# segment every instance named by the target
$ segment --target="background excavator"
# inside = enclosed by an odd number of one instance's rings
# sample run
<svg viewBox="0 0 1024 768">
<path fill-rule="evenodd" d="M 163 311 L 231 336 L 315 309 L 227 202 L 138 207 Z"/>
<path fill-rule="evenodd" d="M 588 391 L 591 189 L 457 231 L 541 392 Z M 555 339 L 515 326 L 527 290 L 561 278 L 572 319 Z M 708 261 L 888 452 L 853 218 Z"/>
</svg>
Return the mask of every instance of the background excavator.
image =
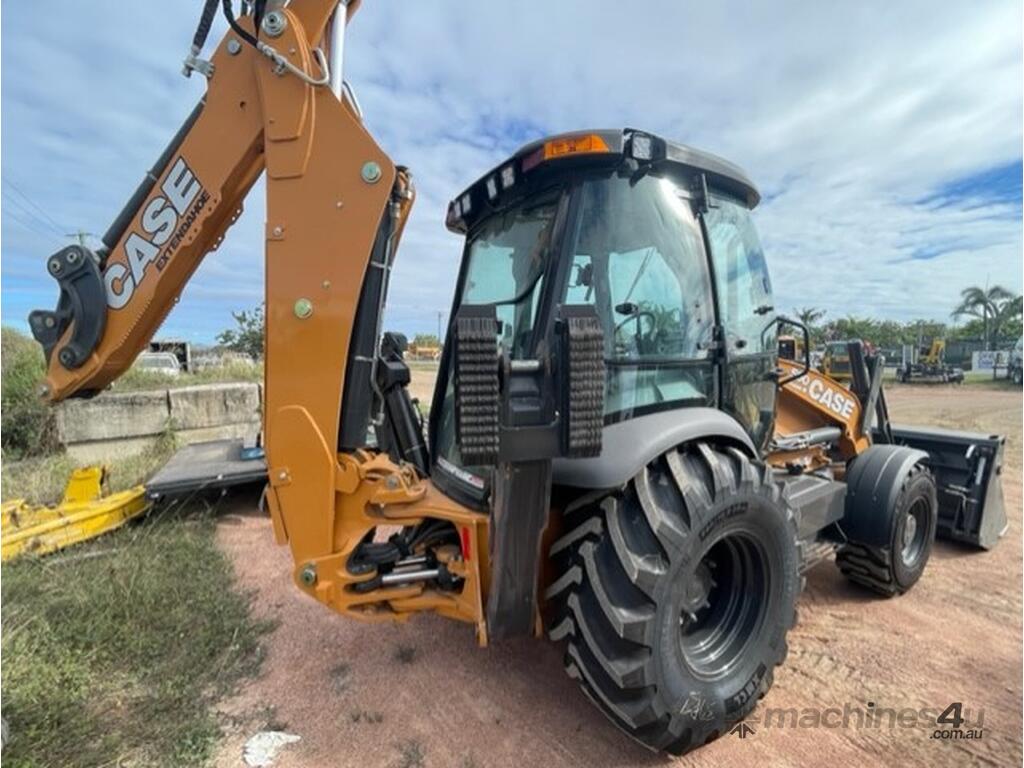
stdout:
<svg viewBox="0 0 1024 768">
<path fill-rule="evenodd" d="M 427 428 L 409 397 L 404 337 L 381 330 L 388 280 L 414 195 L 410 174 L 386 155 L 368 133 L 341 70 L 344 33 L 358 1 L 245 2 L 239 17 L 223 2 L 230 28 L 210 60 L 200 58 L 218 3 L 207 0 L 185 68 L 208 79 L 207 92 L 106 233 L 100 251 L 68 245 L 46 261 L 61 290 L 57 310 L 32 312 L 29 324 L 49 359 L 44 394 L 52 401 L 99 392 L 128 367 L 159 326 L 201 259 L 219 245 L 258 176 L 267 177 L 264 441 L 269 475 L 267 499 L 276 540 L 292 550 L 296 587 L 342 615 L 370 621 L 404 620 L 425 610 L 470 623 L 481 644 L 542 632 L 565 645 L 565 669 L 614 723 L 648 748 L 680 754 L 708 742 L 745 716 L 771 686 L 774 667 L 784 660 L 804 568 L 833 553 L 849 578 L 885 596 L 905 592 L 920 578 L 936 533 L 988 548 L 1005 528 L 1000 482 L 1002 437 L 892 427 L 881 387 L 881 360 L 850 344 L 850 388 L 810 369 L 809 360 L 779 360 L 776 329 L 789 325 L 807 337 L 806 327 L 775 314 L 768 271 L 751 214 L 760 196 L 743 172 L 724 160 L 636 129 L 583 131 L 531 142 L 467 188 L 449 206 L 446 225 L 466 241 Z"/>
<path fill-rule="evenodd" d="M 904 360 L 897 366 L 896 375 L 898 381 L 905 383 L 924 381 L 947 383 L 961 383 L 964 379 L 964 372 L 961 368 L 947 364 L 945 355 L 946 349 L 946 340 L 939 338 L 932 338 L 928 340 L 919 339 L 917 346 L 904 346 Z"/>
</svg>

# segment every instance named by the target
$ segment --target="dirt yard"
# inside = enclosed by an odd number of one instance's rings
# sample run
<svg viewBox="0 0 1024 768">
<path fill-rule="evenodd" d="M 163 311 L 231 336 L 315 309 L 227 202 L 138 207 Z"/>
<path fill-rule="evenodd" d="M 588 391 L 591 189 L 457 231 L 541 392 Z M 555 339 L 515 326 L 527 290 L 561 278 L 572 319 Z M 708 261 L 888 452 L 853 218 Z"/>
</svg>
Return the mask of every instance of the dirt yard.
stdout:
<svg viewBox="0 0 1024 768">
<path fill-rule="evenodd" d="M 988 554 L 938 542 L 923 580 L 905 598 L 877 600 L 847 584 L 830 561 L 819 565 L 808 576 L 798 625 L 791 634 L 789 659 L 776 674 L 775 685 L 749 721 L 755 732 L 742 739 L 729 734 L 684 759 L 689 766 L 764 764 L 854 766 L 1021 765 L 1022 716 L 1021 394 L 973 387 L 891 387 L 888 394 L 895 422 L 939 425 L 1009 436 L 1002 478 L 1010 529 L 997 548 Z M 278 728 L 302 737 L 280 751 L 274 766 L 455 766 L 638 766 L 670 764 L 670 759 L 646 752 L 616 730 L 583 696 L 562 671 L 559 649 L 545 642 L 524 640 L 478 650 L 470 627 L 427 616 L 403 626 L 368 625 L 342 620 L 291 587 L 289 552 L 273 544 L 269 521 L 249 510 L 223 518 L 218 537 L 254 594 L 258 612 L 281 623 L 269 639 L 264 674 L 224 707 L 231 723 L 217 765 L 240 766 L 244 741 L 261 728 Z M 761 721 L 765 708 L 927 708 L 938 712 L 959 701 L 975 722 L 983 709 L 983 737 L 972 741 L 932 740 L 934 726 L 857 728 L 853 717 L 848 728 L 766 728 Z"/>
</svg>

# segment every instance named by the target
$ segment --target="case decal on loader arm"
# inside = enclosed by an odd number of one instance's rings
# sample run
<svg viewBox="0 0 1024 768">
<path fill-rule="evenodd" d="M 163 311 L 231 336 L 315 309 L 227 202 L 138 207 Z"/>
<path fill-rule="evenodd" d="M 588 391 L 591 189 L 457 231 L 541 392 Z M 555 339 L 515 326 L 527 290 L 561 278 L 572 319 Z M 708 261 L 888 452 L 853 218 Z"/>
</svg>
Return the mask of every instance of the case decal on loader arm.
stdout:
<svg viewBox="0 0 1024 768">
<path fill-rule="evenodd" d="M 779 359 L 778 364 L 783 376 L 790 379 L 780 387 L 776 412 L 776 436 L 786 436 L 803 433 L 823 427 L 839 427 L 839 447 L 845 457 L 849 458 L 863 451 L 871 444 L 870 437 L 861 431 L 862 415 L 862 406 L 852 392 L 840 383 L 814 370 L 809 370 L 797 377 L 804 368 L 791 360 Z"/>
</svg>

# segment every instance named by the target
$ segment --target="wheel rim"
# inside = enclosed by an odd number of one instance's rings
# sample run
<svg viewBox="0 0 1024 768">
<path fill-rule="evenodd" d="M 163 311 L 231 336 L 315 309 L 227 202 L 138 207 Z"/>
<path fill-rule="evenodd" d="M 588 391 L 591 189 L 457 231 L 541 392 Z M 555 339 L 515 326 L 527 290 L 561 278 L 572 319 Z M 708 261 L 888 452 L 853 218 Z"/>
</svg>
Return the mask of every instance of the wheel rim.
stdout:
<svg viewBox="0 0 1024 768">
<path fill-rule="evenodd" d="M 729 674 L 744 658 L 746 649 L 757 635 L 768 611 L 769 566 L 766 552 L 761 544 L 748 535 L 732 534 L 718 540 L 701 560 L 686 588 L 680 618 L 680 641 L 683 658 L 694 674 L 702 679 L 715 679 Z"/>
<path fill-rule="evenodd" d="M 925 546 L 927 536 L 929 504 L 926 499 L 921 498 L 915 501 L 906 514 L 903 529 L 901 545 L 901 559 L 906 566 L 913 567 L 920 558 Z"/>
</svg>

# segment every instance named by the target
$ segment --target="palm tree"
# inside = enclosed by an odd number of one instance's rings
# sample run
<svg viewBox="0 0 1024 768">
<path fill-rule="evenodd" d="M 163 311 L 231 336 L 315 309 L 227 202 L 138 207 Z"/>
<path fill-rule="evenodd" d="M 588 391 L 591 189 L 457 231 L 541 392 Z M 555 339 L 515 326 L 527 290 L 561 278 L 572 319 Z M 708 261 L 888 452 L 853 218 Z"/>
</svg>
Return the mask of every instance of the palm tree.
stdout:
<svg viewBox="0 0 1024 768">
<path fill-rule="evenodd" d="M 1019 295 L 1000 302 L 993 318 L 992 329 L 992 340 L 997 343 L 1018 338 L 1021 334 L 1021 320 L 1024 298 Z"/>
<path fill-rule="evenodd" d="M 804 307 L 799 309 L 794 308 L 794 313 L 797 319 L 807 327 L 811 341 L 816 345 L 822 343 L 825 337 L 824 328 L 818 325 L 818 321 L 825 317 L 826 311 L 815 307 Z"/>
<path fill-rule="evenodd" d="M 819 320 L 825 316 L 826 311 L 815 307 L 804 307 L 795 311 L 796 316 L 802 323 L 810 328 Z"/>
<path fill-rule="evenodd" d="M 951 314 L 954 318 L 966 315 L 981 318 L 983 326 L 983 342 L 986 350 L 990 348 L 990 329 L 989 320 L 997 316 L 999 309 L 999 302 L 1015 297 L 1004 288 L 998 285 L 990 288 L 983 288 L 976 286 L 966 287 L 961 293 L 961 301 Z"/>
</svg>

